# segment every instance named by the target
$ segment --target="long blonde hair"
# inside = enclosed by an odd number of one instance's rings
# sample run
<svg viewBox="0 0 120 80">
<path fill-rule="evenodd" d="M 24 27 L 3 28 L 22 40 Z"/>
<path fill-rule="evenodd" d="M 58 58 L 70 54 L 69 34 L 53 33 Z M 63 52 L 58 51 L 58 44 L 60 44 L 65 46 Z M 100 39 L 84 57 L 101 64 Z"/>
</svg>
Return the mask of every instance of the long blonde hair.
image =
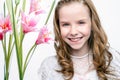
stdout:
<svg viewBox="0 0 120 80">
<path fill-rule="evenodd" d="M 61 36 L 60 30 L 59 19 L 59 12 L 60 8 L 61 8 L 66 5 L 68 5 L 74 2 L 78 2 L 83 4 L 87 6 L 89 10 L 90 14 L 91 22 L 92 25 L 91 26 L 92 28 L 90 37 L 88 41 L 88 44 L 93 53 L 93 63 L 97 72 L 98 75 L 101 80 L 108 80 L 108 77 L 105 75 L 110 75 L 111 73 L 111 71 L 109 69 L 110 63 L 112 59 L 112 55 L 111 54 L 108 50 L 109 47 L 107 46 L 108 42 L 107 37 L 101 25 L 101 23 L 95 8 L 94 5 L 91 0 L 60 0 L 57 5 L 55 9 L 54 20 L 53 22 L 54 24 L 55 39 L 56 43 L 54 45 L 56 50 L 58 61 L 58 62 L 60 65 L 62 69 L 57 72 L 61 72 L 64 76 L 68 78 L 68 80 L 71 80 L 74 74 L 73 63 L 70 57 L 71 51 L 70 51 L 71 49 L 69 45 L 64 42 Z"/>
</svg>

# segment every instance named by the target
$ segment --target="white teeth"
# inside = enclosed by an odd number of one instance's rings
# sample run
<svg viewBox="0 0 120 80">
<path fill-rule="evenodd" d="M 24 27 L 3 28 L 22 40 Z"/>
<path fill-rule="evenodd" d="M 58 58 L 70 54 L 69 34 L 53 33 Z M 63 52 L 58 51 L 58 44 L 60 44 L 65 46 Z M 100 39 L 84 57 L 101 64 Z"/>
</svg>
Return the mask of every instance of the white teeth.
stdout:
<svg viewBox="0 0 120 80">
<path fill-rule="evenodd" d="M 80 40 L 82 38 L 70 38 L 71 41 L 75 42 Z"/>
</svg>

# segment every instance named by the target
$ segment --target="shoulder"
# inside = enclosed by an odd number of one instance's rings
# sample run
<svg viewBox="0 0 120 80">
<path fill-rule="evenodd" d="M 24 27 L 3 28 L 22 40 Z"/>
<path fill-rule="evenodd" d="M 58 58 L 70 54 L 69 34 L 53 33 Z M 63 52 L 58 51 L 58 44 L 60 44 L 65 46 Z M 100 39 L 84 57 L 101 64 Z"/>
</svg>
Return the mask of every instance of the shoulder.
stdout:
<svg viewBox="0 0 120 80">
<path fill-rule="evenodd" d="M 49 57 L 44 59 L 42 63 L 41 64 L 41 65 L 38 71 L 38 75 L 40 80 L 64 80 L 62 78 L 62 74 L 60 74 L 55 70 L 60 70 L 61 68 L 58 63 L 57 58 L 56 56 L 51 56 Z"/>
<path fill-rule="evenodd" d="M 113 48 L 112 49 L 110 46 L 109 51 L 112 55 L 113 59 L 113 61 L 115 61 L 119 62 L 120 65 L 120 52 L 119 52 Z"/>
<path fill-rule="evenodd" d="M 54 55 L 55 56 L 50 56 L 44 59 L 42 63 L 43 64 L 41 65 L 46 64 L 53 62 L 56 62 L 57 60 L 56 56 Z"/>
<path fill-rule="evenodd" d="M 60 65 L 58 63 L 57 57 L 55 56 L 52 56 L 45 58 L 42 62 L 39 69 L 38 74 L 39 72 L 42 73 L 46 73 L 57 72 L 55 71 L 61 69 Z"/>
<path fill-rule="evenodd" d="M 54 56 L 50 56 L 44 59 L 41 65 L 43 65 L 48 64 L 46 65 L 50 64 L 53 65 L 57 65 L 58 61 L 57 63 L 58 59 L 57 61 L 57 56 L 55 54 Z"/>
<path fill-rule="evenodd" d="M 113 58 L 110 65 L 112 68 L 112 69 L 115 73 L 116 76 L 118 76 L 116 77 L 120 79 L 120 53 L 116 50 L 115 49 L 110 47 L 109 50 L 112 55 Z"/>
<path fill-rule="evenodd" d="M 51 68 L 55 68 L 59 67 L 58 62 L 56 55 L 52 56 L 45 58 L 41 64 L 41 67 L 45 67 L 50 69 Z"/>
</svg>

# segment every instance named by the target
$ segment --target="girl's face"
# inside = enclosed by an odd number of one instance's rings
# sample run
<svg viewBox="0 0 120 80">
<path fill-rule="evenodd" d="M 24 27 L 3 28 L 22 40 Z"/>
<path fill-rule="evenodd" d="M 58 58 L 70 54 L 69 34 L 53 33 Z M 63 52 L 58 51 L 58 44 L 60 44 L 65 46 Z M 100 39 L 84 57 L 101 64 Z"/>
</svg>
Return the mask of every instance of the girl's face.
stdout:
<svg viewBox="0 0 120 80">
<path fill-rule="evenodd" d="M 91 32 L 91 21 L 89 13 L 89 9 L 84 5 L 80 3 L 76 2 L 72 3 L 71 3 L 60 8 L 59 13 L 59 21 L 61 34 L 63 39 L 73 50 L 73 51 L 76 50 L 74 51 L 84 52 L 85 50 L 88 51 L 88 40 L 90 36 Z"/>
</svg>

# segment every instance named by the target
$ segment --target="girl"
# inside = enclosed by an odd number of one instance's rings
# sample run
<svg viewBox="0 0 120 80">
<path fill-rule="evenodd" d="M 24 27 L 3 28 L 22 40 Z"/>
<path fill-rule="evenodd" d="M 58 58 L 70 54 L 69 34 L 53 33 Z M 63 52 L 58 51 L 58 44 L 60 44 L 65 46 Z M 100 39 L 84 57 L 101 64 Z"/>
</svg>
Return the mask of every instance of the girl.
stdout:
<svg viewBox="0 0 120 80">
<path fill-rule="evenodd" d="M 55 10 L 54 21 L 55 42 L 55 47 L 57 55 L 47 58 L 42 64 L 39 71 L 40 80 L 120 80 L 120 62 L 119 57 L 120 59 L 120 54 L 111 48 L 109 47 L 107 37 L 101 25 L 98 15 L 94 6 L 91 0 L 60 0 L 57 5 Z"/>
</svg>

